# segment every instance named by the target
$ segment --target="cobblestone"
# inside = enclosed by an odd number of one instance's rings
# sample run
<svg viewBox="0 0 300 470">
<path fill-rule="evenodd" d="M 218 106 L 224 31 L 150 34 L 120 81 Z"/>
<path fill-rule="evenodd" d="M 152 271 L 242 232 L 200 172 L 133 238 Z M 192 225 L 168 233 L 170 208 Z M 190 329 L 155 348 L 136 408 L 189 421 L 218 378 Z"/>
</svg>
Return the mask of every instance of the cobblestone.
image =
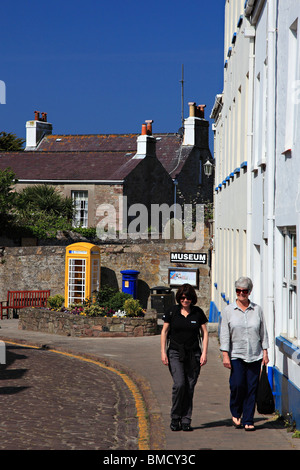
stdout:
<svg viewBox="0 0 300 470">
<path fill-rule="evenodd" d="M 115 449 L 134 450 L 138 448 L 138 425 L 134 398 L 120 376 L 95 364 L 84 362 L 74 357 L 64 356 L 50 351 L 19 346 L 7 345 L 6 365 L 0 365 L 0 413 L 1 429 L 0 450 L 106 450 Z"/>
</svg>

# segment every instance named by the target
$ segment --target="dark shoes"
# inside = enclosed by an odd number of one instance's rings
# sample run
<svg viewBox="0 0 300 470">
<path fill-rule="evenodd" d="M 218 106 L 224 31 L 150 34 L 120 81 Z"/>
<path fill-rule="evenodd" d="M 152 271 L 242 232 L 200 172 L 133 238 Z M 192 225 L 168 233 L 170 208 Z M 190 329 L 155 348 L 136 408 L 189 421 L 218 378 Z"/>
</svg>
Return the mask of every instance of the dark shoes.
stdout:
<svg viewBox="0 0 300 470">
<path fill-rule="evenodd" d="M 193 430 L 190 424 L 188 423 L 180 423 L 182 422 L 178 419 L 172 419 L 170 426 L 170 429 L 173 431 L 178 431 L 182 430 L 183 431 L 191 431 Z"/>
<path fill-rule="evenodd" d="M 186 423 L 182 423 L 182 430 L 185 431 L 192 431 L 193 429 L 190 424 Z"/>
<path fill-rule="evenodd" d="M 173 431 L 177 431 L 181 430 L 181 421 L 178 419 L 173 419 L 171 420 L 170 429 Z"/>
</svg>

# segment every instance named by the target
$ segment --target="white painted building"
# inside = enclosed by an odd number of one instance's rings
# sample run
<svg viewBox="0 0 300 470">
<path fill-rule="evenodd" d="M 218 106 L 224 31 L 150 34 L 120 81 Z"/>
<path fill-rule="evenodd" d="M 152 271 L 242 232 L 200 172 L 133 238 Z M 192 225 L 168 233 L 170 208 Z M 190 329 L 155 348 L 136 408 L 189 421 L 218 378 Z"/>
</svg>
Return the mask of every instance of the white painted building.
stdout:
<svg viewBox="0 0 300 470">
<path fill-rule="evenodd" d="M 297 247 L 299 243 L 300 199 L 300 42 L 299 32 L 300 0 L 246 0 L 225 0 L 225 52 L 228 45 L 228 38 L 236 33 L 230 56 L 225 55 L 224 82 L 224 92 L 217 96 L 211 116 L 214 120 L 215 138 L 215 249 L 213 259 L 213 286 L 211 311 L 212 321 L 216 319 L 226 304 L 234 300 L 234 281 L 242 274 L 252 278 L 254 285 L 252 300 L 262 306 L 266 317 L 270 340 L 269 358 L 269 377 L 272 382 L 277 408 L 282 414 L 289 413 L 300 429 L 300 300 L 297 294 Z M 241 25 L 234 32 L 235 19 Z M 241 110 L 238 105 L 244 88 Z"/>
<path fill-rule="evenodd" d="M 251 140 L 248 136 L 252 131 L 252 97 L 254 30 L 244 15 L 244 0 L 227 1 L 225 5 L 225 36 L 224 59 L 224 85 L 223 92 L 217 96 L 211 116 L 215 121 L 214 126 L 215 188 L 215 221 L 213 271 L 213 286 L 212 298 L 215 309 L 219 312 L 224 308 L 226 304 L 234 300 L 234 280 L 242 273 L 249 272 L 249 259 L 250 253 L 247 243 L 247 232 L 250 228 L 251 220 L 248 214 L 248 206 L 251 201 L 249 178 L 251 174 L 247 168 L 251 162 Z"/>
<path fill-rule="evenodd" d="M 298 294 L 297 280 L 299 276 L 299 271 L 297 261 L 297 246 L 299 246 L 300 222 L 300 1 L 286 0 L 279 2 L 277 24 L 278 35 L 276 55 L 277 60 L 276 91 L 276 127 L 275 192 L 274 211 L 275 217 L 274 282 L 275 316 L 274 332 L 275 336 L 275 356 L 274 379 L 277 405 L 284 412 L 289 411 L 300 430 L 300 299 Z"/>
</svg>

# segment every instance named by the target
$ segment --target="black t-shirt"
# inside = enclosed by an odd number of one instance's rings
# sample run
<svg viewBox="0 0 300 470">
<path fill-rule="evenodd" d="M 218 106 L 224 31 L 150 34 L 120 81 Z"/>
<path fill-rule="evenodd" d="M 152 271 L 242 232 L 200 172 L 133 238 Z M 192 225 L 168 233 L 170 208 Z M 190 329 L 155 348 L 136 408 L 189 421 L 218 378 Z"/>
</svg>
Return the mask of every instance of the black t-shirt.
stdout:
<svg viewBox="0 0 300 470">
<path fill-rule="evenodd" d="M 169 337 L 170 341 L 170 348 L 178 349 L 175 345 L 179 345 L 177 344 L 188 346 L 193 344 L 197 342 L 199 337 L 199 330 L 202 324 L 204 324 L 208 321 L 202 309 L 197 306 L 192 306 L 190 312 L 186 318 L 181 313 L 181 307 L 177 305 L 170 308 L 165 314 L 163 318 L 166 323 L 170 323 Z"/>
</svg>

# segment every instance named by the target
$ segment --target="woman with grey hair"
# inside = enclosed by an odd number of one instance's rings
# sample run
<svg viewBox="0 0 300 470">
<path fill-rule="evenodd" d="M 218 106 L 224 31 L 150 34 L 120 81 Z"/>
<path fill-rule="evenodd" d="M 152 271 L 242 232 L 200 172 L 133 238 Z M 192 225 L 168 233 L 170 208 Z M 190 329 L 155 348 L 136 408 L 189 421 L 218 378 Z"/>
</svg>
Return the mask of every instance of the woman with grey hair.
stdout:
<svg viewBox="0 0 300 470">
<path fill-rule="evenodd" d="M 235 282 L 236 296 L 236 301 L 229 305 L 223 310 L 221 318 L 220 337 L 220 349 L 223 355 L 223 365 L 230 370 L 230 408 L 232 416 L 232 422 L 235 427 L 239 428 L 243 426 L 246 431 L 251 431 L 255 430 L 254 423 L 255 402 L 257 388 L 262 364 L 267 365 L 269 361 L 267 349 L 269 347 L 267 331 L 263 314 L 261 307 L 249 300 L 249 296 L 252 290 L 253 286 L 251 279 L 247 277 L 241 277 Z"/>
<path fill-rule="evenodd" d="M 253 284 L 251 279 L 247 277 L 240 277 L 235 283 L 235 288 L 241 288 L 248 289 L 249 291 L 250 294 L 253 288 Z"/>
</svg>

